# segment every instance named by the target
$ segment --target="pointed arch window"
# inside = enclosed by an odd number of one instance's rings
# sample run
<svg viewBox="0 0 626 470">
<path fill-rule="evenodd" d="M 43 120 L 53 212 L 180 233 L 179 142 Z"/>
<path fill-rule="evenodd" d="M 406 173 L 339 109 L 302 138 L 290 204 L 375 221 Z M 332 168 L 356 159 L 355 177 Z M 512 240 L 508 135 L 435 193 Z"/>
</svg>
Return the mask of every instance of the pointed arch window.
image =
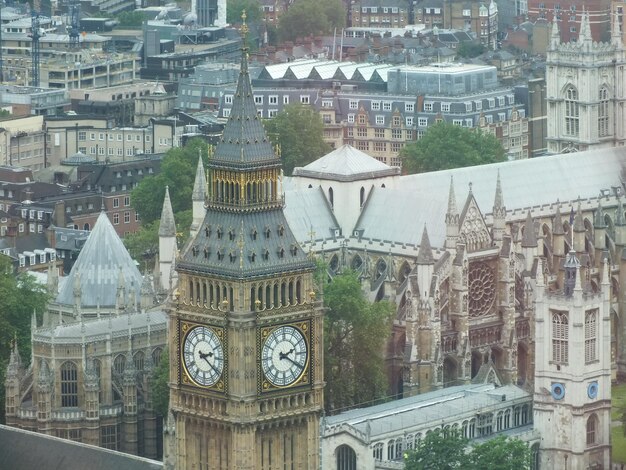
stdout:
<svg viewBox="0 0 626 470">
<path fill-rule="evenodd" d="M 76 364 L 70 361 L 67 361 L 62 364 L 60 372 L 61 374 L 61 407 L 78 407 L 78 370 Z"/>
<path fill-rule="evenodd" d="M 552 312 L 552 361 L 559 363 L 567 364 L 569 356 L 568 331 L 568 316 L 567 312 Z"/>
<path fill-rule="evenodd" d="M 585 362 L 590 363 L 597 360 L 597 310 L 586 311 L 584 328 L 585 334 Z"/>
<path fill-rule="evenodd" d="M 593 414 L 587 419 L 586 430 L 586 442 L 588 446 L 596 444 L 598 436 L 598 420 L 597 415 Z"/>
<path fill-rule="evenodd" d="M 598 137 L 604 137 L 610 135 L 609 128 L 609 93 L 607 87 L 602 87 L 599 91 L 598 123 Z"/>
<path fill-rule="evenodd" d="M 574 87 L 570 86 L 565 90 L 565 134 L 569 136 L 579 136 L 579 115 L 578 92 Z"/>
</svg>

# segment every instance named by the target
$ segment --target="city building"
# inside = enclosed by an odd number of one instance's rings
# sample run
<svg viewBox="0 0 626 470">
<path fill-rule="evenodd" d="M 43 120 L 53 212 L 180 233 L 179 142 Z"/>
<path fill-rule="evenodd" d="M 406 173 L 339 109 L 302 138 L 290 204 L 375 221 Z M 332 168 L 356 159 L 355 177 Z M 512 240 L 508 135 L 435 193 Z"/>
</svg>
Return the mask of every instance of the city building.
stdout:
<svg viewBox="0 0 626 470">
<path fill-rule="evenodd" d="M 387 27 L 402 28 L 409 24 L 409 10 L 407 2 L 400 0 L 361 0 L 351 4 L 350 11 L 351 22 L 350 26 L 355 27 Z"/>
<path fill-rule="evenodd" d="M 45 147 L 45 141 L 44 118 L 42 115 L 34 116 L 10 117 L 0 118 L 0 162 L 5 165 L 23 167 L 36 171 L 46 167 L 47 165 Z"/>
<path fill-rule="evenodd" d="M 441 7 L 444 17 L 444 27 L 446 28 L 470 31 L 474 33 L 480 42 L 482 44 L 489 49 L 495 50 L 498 42 L 498 5 L 492 0 L 489 3 L 485 2 L 468 2 L 456 0 L 450 1 L 441 1 Z"/>
<path fill-rule="evenodd" d="M 0 102 L 3 108 L 9 110 L 13 116 L 37 115 L 52 116 L 61 114 L 69 108 L 70 101 L 66 90 L 62 89 L 37 88 L 12 85 L 0 85 Z"/>
</svg>

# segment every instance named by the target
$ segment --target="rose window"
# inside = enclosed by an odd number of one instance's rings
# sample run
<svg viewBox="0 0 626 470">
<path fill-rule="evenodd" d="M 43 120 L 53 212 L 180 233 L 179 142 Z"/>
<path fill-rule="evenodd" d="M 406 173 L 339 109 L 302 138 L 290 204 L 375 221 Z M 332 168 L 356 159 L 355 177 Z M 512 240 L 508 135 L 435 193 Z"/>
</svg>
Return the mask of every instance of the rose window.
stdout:
<svg viewBox="0 0 626 470">
<path fill-rule="evenodd" d="M 471 265 L 469 273 L 469 303 L 468 307 L 470 316 L 475 317 L 481 316 L 489 313 L 495 301 L 495 291 L 496 287 L 495 278 L 492 269 L 485 263 L 480 262 Z"/>
</svg>

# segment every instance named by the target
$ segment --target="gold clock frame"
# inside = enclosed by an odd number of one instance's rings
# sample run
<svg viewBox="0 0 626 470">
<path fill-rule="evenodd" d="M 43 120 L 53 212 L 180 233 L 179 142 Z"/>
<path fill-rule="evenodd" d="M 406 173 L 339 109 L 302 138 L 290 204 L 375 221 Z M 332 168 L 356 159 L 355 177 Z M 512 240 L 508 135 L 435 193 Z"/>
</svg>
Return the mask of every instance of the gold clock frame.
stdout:
<svg viewBox="0 0 626 470">
<path fill-rule="evenodd" d="M 224 394 L 227 390 L 228 383 L 227 379 L 228 375 L 228 351 L 227 336 L 224 328 L 214 325 L 180 320 L 178 324 L 178 334 L 179 342 L 178 346 L 179 366 L 179 384 L 197 389 Z M 224 365 L 221 376 L 216 383 L 210 386 L 204 386 L 194 381 L 187 370 L 184 360 L 184 346 L 187 335 L 192 329 L 199 326 L 207 328 L 213 331 L 220 340 L 224 354 Z"/>
<path fill-rule="evenodd" d="M 258 382 L 257 386 L 259 395 L 271 393 L 278 393 L 301 387 L 310 387 L 313 381 L 311 364 L 311 360 L 314 353 L 312 346 L 312 323 L 310 319 L 293 322 L 288 322 L 263 326 L 258 329 L 257 340 L 257 350 L 259 355 L 257 359 L 257 372 Z M 298 379 L 289 385 L 281 386 L 275 385 L 265 377 L 263 370 L 261 357 L 263 345 L 270 334 L 278 328 L 288 326 L 295 328 L 301 333 L 305 340 L 308 352 L 305 366 Z"/>
</svg>

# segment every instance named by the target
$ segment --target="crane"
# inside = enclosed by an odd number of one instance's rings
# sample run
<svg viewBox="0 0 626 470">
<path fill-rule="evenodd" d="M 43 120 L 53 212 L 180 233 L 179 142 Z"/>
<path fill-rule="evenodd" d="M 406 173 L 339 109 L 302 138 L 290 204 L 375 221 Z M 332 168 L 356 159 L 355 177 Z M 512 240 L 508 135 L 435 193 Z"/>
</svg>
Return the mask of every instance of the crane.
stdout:
<svg viewBox="0 0 626 470">
<path fill-rule="evenodd" d="M 70 48 L 77 48 L 79 45 L 79 21 L 80 5 L 79 0 L 69 0 L 68 6 L 68 10 L 70 19 L 69 30 L 69 44 Z"/>
<path fill-rule="evenodd" d="M 40 27 L 40 22 L 38 13 L 32 10 L 31 17 L 31 37 L 32 41 L 31 46 L 31 58 L 32 62 L 31 83 L 33 87 L 39 87 L 40 79 L 39 71 L 40 71 L 39 65 L 40 61 L 40 48 L 39 39 L 41 38 Z"/>
</svg>

